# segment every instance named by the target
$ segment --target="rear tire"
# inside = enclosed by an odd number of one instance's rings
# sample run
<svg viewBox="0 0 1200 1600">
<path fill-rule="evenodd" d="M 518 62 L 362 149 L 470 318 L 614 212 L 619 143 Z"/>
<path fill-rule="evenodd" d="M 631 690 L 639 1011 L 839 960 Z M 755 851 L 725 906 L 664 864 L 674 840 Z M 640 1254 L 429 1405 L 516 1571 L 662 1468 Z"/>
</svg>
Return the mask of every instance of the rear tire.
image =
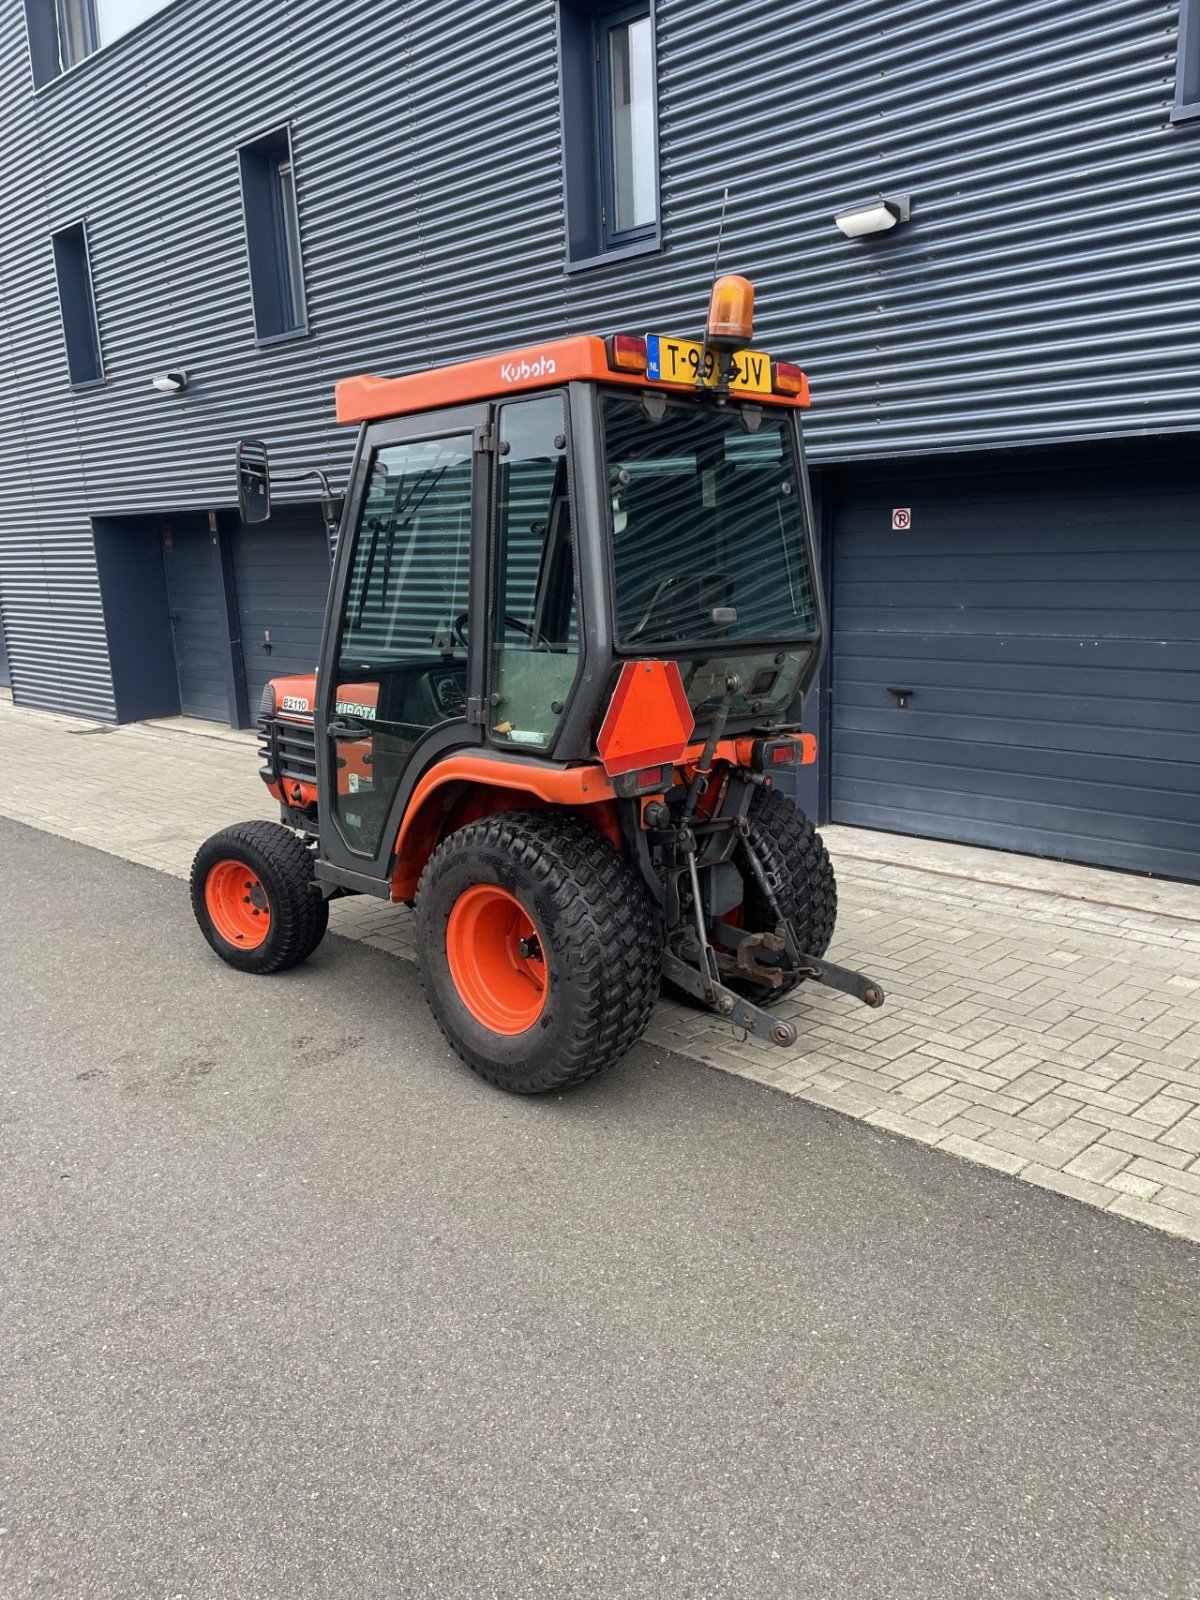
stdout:
<svg viewBox="0 0 1200 1600">
<path fill-rule="evenodd" d="M 837 915 L 837 887 L 832 861 L 814 825 L 791 799 L 771 789 L 758 789 L 748 810 L 749 839 L 782 911 L 792 924 L 802 953 L 823 956 L 832 940 Z M 738 925 L 752 932 L 773 931 L 775 920 L 753 880 L 745 883 L 744 899 L 737 916 Z M 785 979 L 778 988 L 767 988 L 731 973 L 723 979 L 727 987 L 764 1007 L 770 1007 L 802 983 L 804 978 Z M 667 986 L 672 995 L 686 1004 L 709 1011 L 704 1002 L 671 982 Z"/>
<path fill-rule="evenodd" d="M 299 838 L 282 824 L 256 821 L 233 825 L 212 836 L 199 848 L 191 870 L 191 905 L 202 932 L 215 953 L 236 969 L 261 975 L 279 972 L 305 961 L 320 943 L 328 924 L 328 902 L 315 890 L 312 855 Z"/>
<path fill-rule="evenodd" d="M 474 1072 L 500 1088 L 524 1095 L 572 1088 L 616 1062 L 644 1032 L 660 987 L 661 935 L 647 891 L 632 869 L 594 829 L 570 816 L 548 811 L 502 813 L 464 827 L 443 841 L 422 873 L 416 901 L 418 955 L 422 984 L 436 1020 L 454 1050 Z"/>
<path fill-rule="evenodd" d="M 752 843 L 766 842 L 782 860 L 786 870 L 785 896 L 781 905 L 793 923 L 801 950 L 819 957 L 826 952 L 834 934 L 837 914 L 837 885 L 831 857 L 813 823 L 790 798 L 772 789 L 757 790 L 748 812 Z"/>
<path fill-rule="evenodd" d="M 788 797 L 772 789 L 758 789 L 749 807 L 750 840 L 775 890 L 780 907 L 793 925 L 801 952 L 818 956 L 825 954 L 833 935 L 837 911 L 837 886 L 831 859 L 813 823 Z M 732 977 L 728 985 L 766 1008 L 776 1003 L 806 981 L 802 978 L 785 979 L 779 987 L 771 990 Z M 743 925 L 756 932 L 768 929 L 774 921 L 753 884 L 746 893 Z"/>
</svg>

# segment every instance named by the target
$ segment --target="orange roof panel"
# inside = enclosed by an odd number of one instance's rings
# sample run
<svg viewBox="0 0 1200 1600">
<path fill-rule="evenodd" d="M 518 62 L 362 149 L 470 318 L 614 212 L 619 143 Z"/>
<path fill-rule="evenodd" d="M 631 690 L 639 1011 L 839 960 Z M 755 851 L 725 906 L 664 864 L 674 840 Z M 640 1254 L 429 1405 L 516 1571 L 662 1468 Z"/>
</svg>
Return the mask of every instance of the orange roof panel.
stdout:
<svg viewBox="0 0 1200 1600">
<path fill-rule="evenodd" d="M 691 384 L 650 383 L 644 373 L 610 370 L 603 338 L 590 335 L 580 335 L 475 360 L 430 368 L 391 379 L 364 375 L 344 379 L 335 386 L 337 420 L 341 423 L 357 423 L 499 397 L 512 393 L 554 387 L 576 379 L 693 392 Z M 788 406 L 807 405 L 808 397 L 752 395 L 756 402 Z"/>
</svg>

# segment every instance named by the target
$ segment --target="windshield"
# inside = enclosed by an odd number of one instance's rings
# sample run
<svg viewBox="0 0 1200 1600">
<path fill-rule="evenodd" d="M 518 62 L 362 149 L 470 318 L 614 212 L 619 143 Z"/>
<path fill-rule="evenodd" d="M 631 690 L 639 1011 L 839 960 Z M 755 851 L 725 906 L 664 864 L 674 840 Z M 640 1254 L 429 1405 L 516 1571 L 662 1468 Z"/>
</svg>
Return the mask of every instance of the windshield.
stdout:
<svg viewBox="0 0 1200 1600">
<path fill-rule="evenodd" d="M 802 488 L 790 414 L 670 399 L 656 422 L 638 398 L 606 394 L 602 408 L 611 514 L 617 634 L 623 648 L 720 642 L 731 655 L 750 640 L 781 645 L 816 638 L 818 615 L 805 535 Z"/>
</svg>

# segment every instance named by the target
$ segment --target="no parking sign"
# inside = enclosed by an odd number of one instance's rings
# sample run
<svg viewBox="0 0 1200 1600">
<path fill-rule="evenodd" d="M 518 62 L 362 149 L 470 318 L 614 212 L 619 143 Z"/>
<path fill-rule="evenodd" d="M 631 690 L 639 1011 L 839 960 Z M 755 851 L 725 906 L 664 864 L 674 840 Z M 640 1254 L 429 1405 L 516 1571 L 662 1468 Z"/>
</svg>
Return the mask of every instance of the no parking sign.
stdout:
<svg viewBox="0 0 1200 1600">
<path fill-rule="evenodd" d="M 893 508 L 892 513 L 892 530 L 897 531 L 907 531 L 911 526 L 911 508 Z"/>
</svg>

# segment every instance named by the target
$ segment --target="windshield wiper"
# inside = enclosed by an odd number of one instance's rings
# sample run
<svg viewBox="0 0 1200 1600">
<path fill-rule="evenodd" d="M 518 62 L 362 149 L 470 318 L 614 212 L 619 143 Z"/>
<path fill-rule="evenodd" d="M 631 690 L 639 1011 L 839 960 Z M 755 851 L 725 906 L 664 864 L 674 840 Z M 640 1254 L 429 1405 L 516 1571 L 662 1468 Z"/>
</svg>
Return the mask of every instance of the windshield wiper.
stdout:
<svg viewBox="0 0 1200 1600">
<path fill-rule="evenodd" d="M 382 519 L 376 517 L 371 520 L 371 541 L 367 564 L 355 614 L 355 625 L 360 627 L 366 605 L 375 559 L 379 536 L 382 526 Z"/>
<path fill-rule="evenodd" d="M 406 482 L 402 479 L 398 485 L 391 512 L 386 520 L 374 518 L 371 525 L 371 542 L 363 584 L 355 615 L 356 626 L 361 624 L 369 596 L 380 533 L 386 525 L 387 536 L 378 609 L 384 609 L 390 580 L 397 528 L 401 526 L 408 529 L 422 506 L 447 470 L 449 462 L 435 468 L 427 468 L 413 480 L 406 493 Z"/>
</svg>

